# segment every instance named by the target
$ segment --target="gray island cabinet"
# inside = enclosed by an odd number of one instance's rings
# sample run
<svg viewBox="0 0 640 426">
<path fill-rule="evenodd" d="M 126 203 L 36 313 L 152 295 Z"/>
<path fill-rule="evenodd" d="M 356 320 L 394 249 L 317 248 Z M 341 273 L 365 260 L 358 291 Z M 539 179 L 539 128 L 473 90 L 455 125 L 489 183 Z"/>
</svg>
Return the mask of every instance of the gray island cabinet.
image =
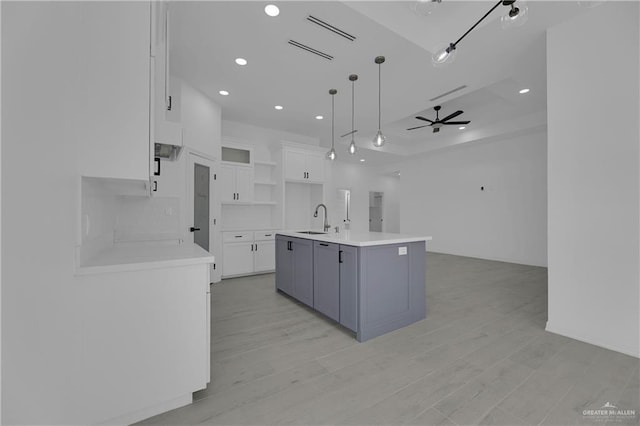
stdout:
<svg viewBox="0 0 640 426">
<path fill-rule="evenodd" d="M 431 237 L 416 237 L 398 234 L 371 232 L 367 233 L 311 234 L 283 231 L 276 234 L 276 289 L 298 300 L 355 333 L 358 341 L 364 341 L 426 318 L 425 279 L 425 243 Z"/>
</svg>

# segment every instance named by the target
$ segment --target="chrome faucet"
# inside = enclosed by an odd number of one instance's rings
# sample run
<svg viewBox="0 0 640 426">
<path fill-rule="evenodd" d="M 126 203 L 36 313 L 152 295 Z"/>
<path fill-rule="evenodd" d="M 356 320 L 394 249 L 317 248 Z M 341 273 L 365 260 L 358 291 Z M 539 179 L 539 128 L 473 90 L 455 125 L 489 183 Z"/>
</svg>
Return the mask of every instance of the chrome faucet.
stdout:
<svg viewBox="0 0 640 426">
<path fill-rule="evenodd" d="M 324 209 L 324 232 L 328 232 L 330 225 L 328 224 L 327 215 L 327 209 L 325 205 L 321 203 L 317 205 L 315 210 L 314 217 L 318 217 L 318 211 L 320 207 L 323 207 Z"/>
</svg>

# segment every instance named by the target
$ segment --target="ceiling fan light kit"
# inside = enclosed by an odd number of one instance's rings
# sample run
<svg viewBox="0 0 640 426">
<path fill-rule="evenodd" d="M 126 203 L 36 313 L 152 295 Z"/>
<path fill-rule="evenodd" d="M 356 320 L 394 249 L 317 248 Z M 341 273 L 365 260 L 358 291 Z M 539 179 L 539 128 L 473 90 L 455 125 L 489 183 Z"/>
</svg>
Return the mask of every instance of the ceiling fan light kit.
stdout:
<svg viewBox="0 0 640 426">
<path fill-rule="evenodd" d="M 487 17 L 497 8 L 501 5 L 509 7 L 509 11 L 505 15 L 501 17 L 501 21 L 502 27 L 506 29 L 523 25 L 528 20 L 528 7 L 521 1 L 516 5 L 516 0 L 500 0 L 487 12 L 470 28 L 457 40 L 438 50 L 432 56 L 432 62 L 434 66 L 439 67 L 453 62 L 458 44 Z"/>
<path fill-rule="evenodd" d="M 432 127 L 434 133 L 438 133 L 443 126 L 448 125 L 455 125 L 462 126 L 466 125 L 470 123 L 470 121 L 449 121 L 463 113 L 462 109 L 455 112 L 441 119 L 439 117 L 439 111 L 441 110 L 441 106 L 435 106 L 434 109 L 436 112 L 436 116 L 435 121 L 421 116 L 414 117 L 419 120 L 428 122 L 429 124 L 424 125 L 410 128 L 406 130 L 414 130 L 426 127 Z"/>
</svg>

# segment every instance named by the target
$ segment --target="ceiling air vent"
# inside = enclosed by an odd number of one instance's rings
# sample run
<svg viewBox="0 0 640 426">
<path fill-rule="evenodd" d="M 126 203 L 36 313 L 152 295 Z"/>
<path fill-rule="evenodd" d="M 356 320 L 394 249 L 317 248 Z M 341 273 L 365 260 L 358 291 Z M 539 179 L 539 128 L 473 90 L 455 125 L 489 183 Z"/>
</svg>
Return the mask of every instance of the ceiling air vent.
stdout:
<svg viewBox="0 0 640 426">
<path fill-rule="evenodd" d="M 356 37 L 322 20 L 311 15 L 309 15 L 306 19 L 310 22 L 315 24 L 340 36 L 350 41 L 355 41 Z"/>
<path fill-rule="evenodd" d="M 321 57 L 328 60 L 333 60 L 334 57 L 328 54 L 312 48 L 308 46 L 293 40 L 289 40 L 288 43 L 293 46 L 304 50 Z"/>
<path fill-rule="evenodd" d="M 447 92 L 441 94 L 431 99 L 428 100 L 430 101 L 435 101 L 439 99 L 449 95 L 453 93 L 468 87 L 465 85 L 461 85 L 463 86 L 460 86 Z"/>
</svg>

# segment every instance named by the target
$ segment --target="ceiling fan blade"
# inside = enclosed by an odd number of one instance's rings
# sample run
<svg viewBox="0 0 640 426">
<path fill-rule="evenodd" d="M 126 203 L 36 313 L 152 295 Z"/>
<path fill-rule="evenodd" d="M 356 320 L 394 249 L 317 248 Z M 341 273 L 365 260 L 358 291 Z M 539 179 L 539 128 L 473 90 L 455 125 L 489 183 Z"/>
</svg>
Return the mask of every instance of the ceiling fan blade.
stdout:
<svg viewBox="0 0 640 426">
<path fill-rule="evenodd" d="M 470 121 L 452 121 L 443 123 L 441 124 L 448 125 L 465 125 L 470 123 Z"/>
<path fill-rule="evenodd" d="M 440 128 L 439 127 L 435 127 L 434 129 L 433 127 L 433 133 L 436 133 L 440 131 Z"/>
<path fill-rule="evenodd" d="M 433 123 L 435 122 L 431 120 L 420 116 L 418 116 L 414 118 L 425 121 L 432 123 Z"/>
<path fill-rule="evenodd" d="M 429 127 L 431 125 L 422 125 L 424 126 L 413 127 L 405 130 L 413 130 L 425 127 Z"/>
<path fill-rule="evenodd" d="M 344 137 L 348 136 L 352 134 L 354 134 L 359 130 L 354 130 L 352 131 L 340 136 L 340 137 Z"/>
<path fill-rule="evenodd" d="M 446 117 L 439 121 L 443 122 L 447 122 L 446 121 L 458 116 L 459 115 L 463 113 L 463 111 L 461 110 L 459 110 L 455 112 Z"/>
</svg>

